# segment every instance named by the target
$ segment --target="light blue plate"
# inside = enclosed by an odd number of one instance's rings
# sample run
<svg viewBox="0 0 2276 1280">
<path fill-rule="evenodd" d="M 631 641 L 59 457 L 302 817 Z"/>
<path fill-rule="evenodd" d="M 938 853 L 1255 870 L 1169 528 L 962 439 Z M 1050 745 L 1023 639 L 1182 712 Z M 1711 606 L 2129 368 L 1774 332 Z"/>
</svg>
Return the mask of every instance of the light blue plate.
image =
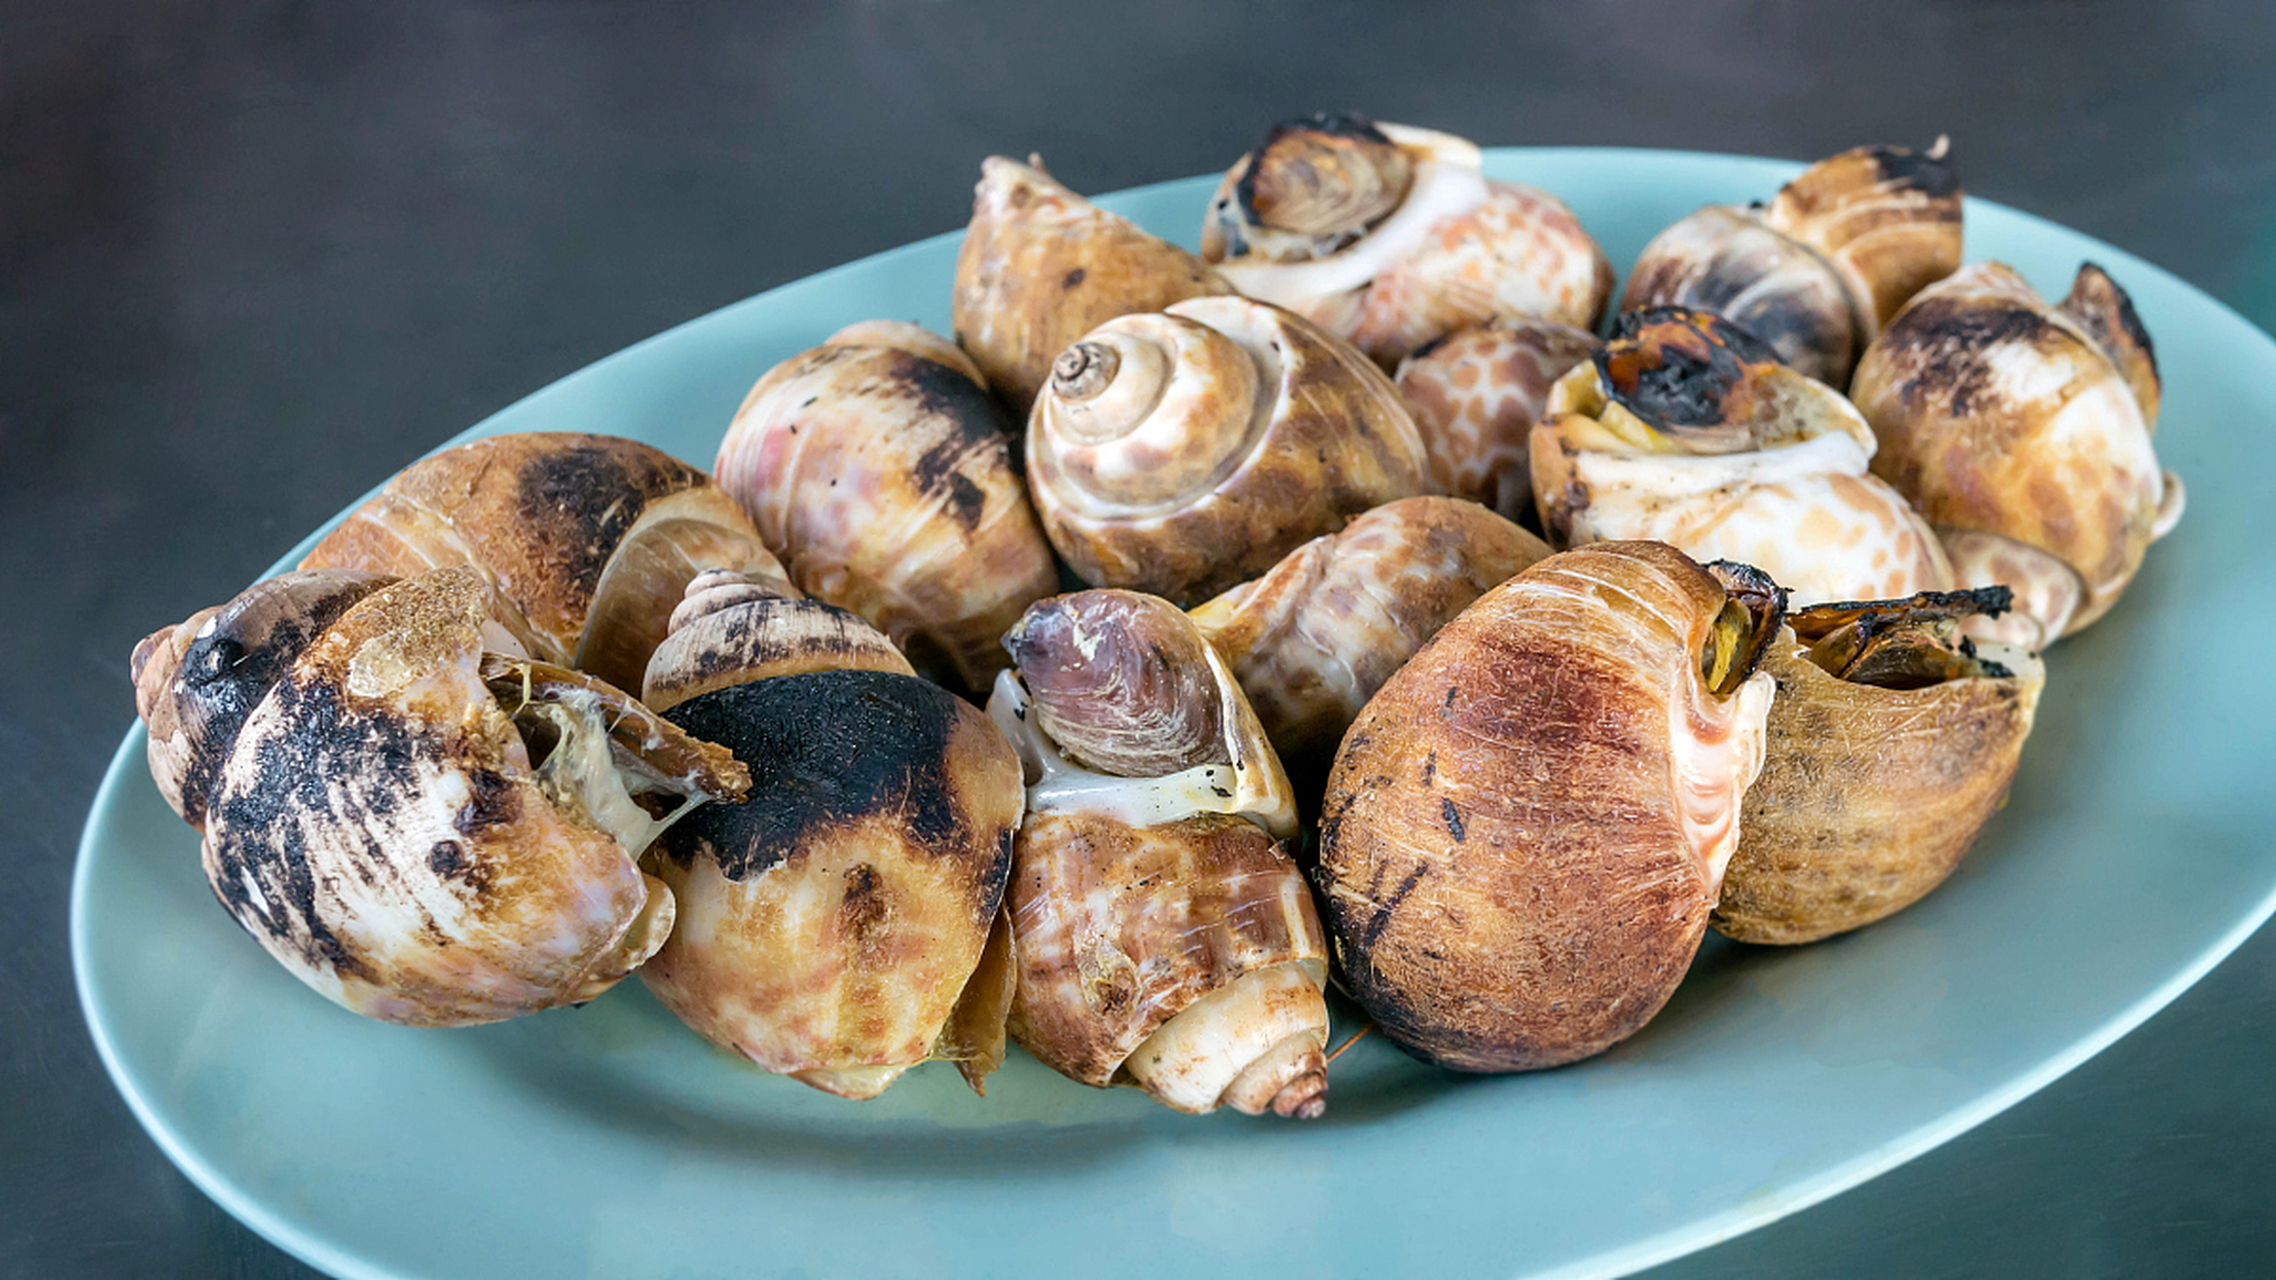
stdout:
<svg viewBox="0 0 2276 1280">
<path fill-rule="evenodd" d="M 1172 1115 L 1133 1092 L 1082 1089 L 1017 1053 L 980 1101 L 945 1064 L 922 1068 L 874 1103 L 850 1104 L 743 1066 L 687 1033 L 634 981 L 588 1007 L 465 1032 L 410 1031 L 355 1018 L 301 987 L 216 906 L 200 875 L 194 838 L 149 783 L 140 730 L 129 734 L 99 792 L 81 846 L 73 906 L 73 956 L 91 1031 L 120 1090 L 166 1153 L 217 1202 L 294 1255 L 341 1276 L 828 1276 L 1348 1274 L 1478 1276 L 1611 1274 L 1644 1266 L 1760 1225 L 1862 1181 L 1982 1121 L 2071 1069 L 2172 999 L 2242 941 L 2276 906 L 2276 846 L 2266 828 L 2276 717 L 2265 638 L 2275 630 L 2261 538 L 2276 462 L 2276 344 L 2206 295 L 2132 256 L 2025 214 L 1971 201 L 1967 256 L 2004 259 L 2058 297 L 2083 256 L 2103 262 L 2132 293 L 2167 373 L 2161 459 L 2188 479 L 2191 508 L 2110 618 L 2052 653 L 2050 686 L 2010 801 L 1951 884 L 1912 911 L 1846 939 L 1790 952 L 1711 943 L 1665 1013 L 1632 1040 L 1580 1067 L 1531 1076 L 1462 1079 L 1419 1065 L 1372 1037 L 1335 1063 L 1329 1115 L 1313 1123 Z M 466 434 L 565 428 L 636 436 L 706 466 L 737 403 L 761 371 L 847 322 L 908 317 L 945 331 L 957 236 L 947 234 L 772 291 L 637 345 L 525 399 Z M 1580 149 L 1491 151 L 1489 171 L 1563 195 L 1620 264 L 1654 232 L 1702 203 L 1767 197 L 1793 164 L 1681 153 Z M 1211 179 L 1129 191 L 1104 203 L 1190 245 Z"/>
</svg>

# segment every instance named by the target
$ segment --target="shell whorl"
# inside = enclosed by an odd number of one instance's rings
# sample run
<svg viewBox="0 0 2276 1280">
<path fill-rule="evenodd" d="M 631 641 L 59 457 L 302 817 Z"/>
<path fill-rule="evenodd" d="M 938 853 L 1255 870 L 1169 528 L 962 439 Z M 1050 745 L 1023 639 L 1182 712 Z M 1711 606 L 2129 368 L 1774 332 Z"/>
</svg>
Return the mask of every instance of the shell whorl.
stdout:
<svg viewBox="0 0 2276 1280">
<path fill-rule="evenodd" d="M 775 676 L 839 669 L 884 671 L 914 676 L 914 669 L 884 634 L 852 612 L 814 599 L 785 596 L 780 584 L 766 577 L 712 568 L 696 575 L 670 619 L 670 630 L 650 661 L 642 687 L 642 701 L 659 712 L 706 692 Z"/>
<path fill-rule="evenodd" d="M 1885 146 L 1854 148 L 1819 162 L 1782 188 L 1763 214 L 1766 224 L 1817 251 L 1840 272 L 1851 289 L 1860 339 L 1870 341 L 1915 293 L 1956 271 L 1961 262 L 1963 197 L 1958 176 L 1948 158 L 1948 139 L 1941 138 L 1927 151 Z"/>
<path fill-rule="evenodd" d="M 1073 505 L 1131 515 L 1177 505 L 1204 490 L 1246 456 L 1265 422 L 1257 409 L 1261 378 L 1257 361 L 1239 342 L 1197 321 L 1166 314 L 1125 316 L 1100 327 L 1058 356 L 1031 428 L 1070 481 L 1065 494 Z"/>
</svg>

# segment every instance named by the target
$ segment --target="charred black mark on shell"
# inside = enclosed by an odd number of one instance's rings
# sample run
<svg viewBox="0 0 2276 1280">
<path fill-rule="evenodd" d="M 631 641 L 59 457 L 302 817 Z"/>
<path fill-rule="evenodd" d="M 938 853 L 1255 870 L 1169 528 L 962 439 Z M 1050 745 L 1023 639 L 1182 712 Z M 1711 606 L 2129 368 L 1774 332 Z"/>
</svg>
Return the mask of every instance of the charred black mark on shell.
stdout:
<svg viewBox="0 0 2276 1280">
<path fill-rule="evenodd" d="M 1432 786 L 1434 782 L 1436 767 L 1436 752 L 1434 748 L 1427 753 L 1421 775 L 1421 781 L 1426 788 Z"/>
<path fill-rule="evenodd" d="M 1061 281 L 1061 289 L 1066 290 L 1071 290 L 1083 283 L 1087 274 L 1085 268 L 1078 266 L 1066 272 Z"/>
<path fill-rule="evenodd" d="M 1954 417 L 1964 417 L 1973 412 L 1975 399 L 1989 389 L 1992 377 L 1988 349 L 1999 344 L 2035 342 L 2049 323 L 2033 309 L 2020 304 L 1991 304 L 1951 297 L 1930 297 L 1916 301 L 1881 339 L 1896 367 L 1911 370 L 1900 391 L 1907 405 L 1917 408 L 1927 396 L 1944 396 Z"/>
<path fill-rule="evenodd" d="M 702 474 L 662 452 L 594 438 L 594 443 L 572 443 L 546 449 L 524 462 L 515 480 L 518 515 L 541 536 L 547 562 L 582 595 L 590 595 L 619 543 L 651 501 L 704 482 Z"/>
<path fill-rule="evenodd" d="M 1884 182 L 1909 188 L 1932 198 L 1940 199 L 1958 194 L 1962 188 L 1956 169 L 1948 160 L 1934 159 L 1916 150 L 1883 146 L 1872 148 L 1870 153 Z M 1959 216 L 1956 210 L 1952 215 L 1955 219 Z"/>
<path fill-rule="evenodd" d="M 1388 146 L 1393 143 L 1370 118 L 1354 113 L 1321 113 L 1277 122 L 1263 140 L 1245 159 L 1242 176 L 1235 183 L 1235 195 L 1246 221 L 1252 224 L 1263 224 L 1255 205 L 1255 159 L 1262 156 L 1283 137 L 1293 132 L 1310 132 L 1356 138 Z"/>
<path fill-rule="evenodd" d="M 1394 913 L 1412 892 L 1428 871 L 1428 864 L 1417 864 L 1401 881 L 1389 896 L 1376 901 L 1369 920 L 1361 931 L 1362 946 L 1372 948 L 1387 928 Z"/>
<path fill-rule="evenodd" d="M 890 906 L 881 887 L 879 875 L 871 865 L 863 863 L 848 869 L 844 877 L 845 886 L 840 906 L 840 917 L 851 936 L 860 938 L 876 931 L 886 920 L 890 912 Z"/>
<path fill-rule="evenodd" d="M 514 822 L 521 814 L 521 798 L 513 783 L 495 769 L 475 768 L 466 774 L 470 798 L 453 814 L 453 827 L 464 836 L 477 837 L 492 828 Z"/>
<path fill-rule="evenodd" d="M 1753 366 L 1779 359 L 1766 342 L 1718 314 L 1675 307 L 1654 307 L 1623 313 L 1616 324 L 1615 341 L 1592 358 L 1601 380 L 1613 398 L 1655 428 L 1720 424 L 1725 418 L 1724 403 L 1734 390 L 1753 376 Z M 1667 330 L 1680 324 L 1705 340 L 1688 339 Z M 1694 344 L 1704 348 L 1704 355 L 1690 347 Z"/>
<path fill-rule="evenodd" d="M 791 852 L 836 829 L 879 816 L 893 819 L 917 846 L 936 856 L 968 857 L 1000 847 L 998 832 L 972 833 L 959 801 L 963 789 L 948 771 L 949 751 L 962 704 L 943 688 L 897 673 L 845 670 L 780 676 L 704 693 L 665 712 L 665 718 L 696 736 L 725 746 L 750 767 L 753 785 L 745 802 L 705 804 L 664 833 L 658 845 L 677 862 L 687 866 L 706 843 L 726 878 L 742 881 L 781 863 Z M 1004 870 L 992 875 L 1000 891 Z"/>
<path fill-rule="evenodd" d="M 1466 830 L 1464 822 L 1458 809 L 1451 799 L 1442 797 L 1441 804 L 1443 821 L 1457 844 L 1466 840 Z"/>
</svg>

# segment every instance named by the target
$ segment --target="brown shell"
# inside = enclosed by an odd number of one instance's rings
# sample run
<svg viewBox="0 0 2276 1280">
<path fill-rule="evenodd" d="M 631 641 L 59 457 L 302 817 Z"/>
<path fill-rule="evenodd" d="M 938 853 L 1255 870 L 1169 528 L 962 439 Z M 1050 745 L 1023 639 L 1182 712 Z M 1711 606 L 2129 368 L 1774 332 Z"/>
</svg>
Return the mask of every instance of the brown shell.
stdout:
<svg viewBox="0 0 2276 1280">
<path fill-rule="evenodd" d="M 1837 386 L 1845 384 L 1865 338 L 1860 334 L 1848 284 L 1832 265 L 1808 247 L 1765 225 L 1758 210 L 1729 206 L 1707 206 L 1669 226 L 1648 243 L 1631 270 L 1619 307 L 1624 312 L 1663 306 L 1693 308 L 1718 314 L 1770 345 L 1780 359 L 1802 374 Z"/>
<path fill-rule="evenodd" d="M 155 632 L 137 645 L 130 662 L 138 712 L 147 726 L 147 756 L 154 781 L 175 812 L 202 831 L 207 803 L 247 716 L 306 647 L 350 607 L 396 579 L 352 570 L 292 571 L 252 586 L 224 605 L 202 610 L 182 623 Z"/>
<path fill-rule="evenodd" d="M 1746 794 L 1738 848 L 1730 863 L 1712 922 L 1721 933 L 1748 943 L 1803 944 L 1878 921 L 1920 899 L 1950 875 L 2007 793 L 2044 684 L 2044 666 L 2035 656 L 2017 660 L 2010 678 L 1969 677 L 1912 689 L 1884 688 L 1841 680 L 1813 663 L 1789 630 L 1772 649 L 1763 666 L 1779 687 L 1769 715 L 1763 772 Z"/>
<path fill-rule="evenodd" d="M 1757 674 L 1717 699 L 1701 672 L 1728 601 L 1718 580 L 1663 543 L 1606 543 L 1544 559 L 1474 603 L 1388 681 L 1347 733 L 1328 786 L 1320 844 L 1322 907 L 1348 987 L 1389 1037 L 1420 1057 L 1461 1070 L 1506 1071 L 1552 1066 L 1592 1055 L 1636 1031 L 1660 1008 L 1687 970 L 1705 928 L 1735 831 L 1742 794 L 1759 766 L 1770 680 Z"/>
<path fill-rule="evenodd" d="M 469 1025 L 593 998 L 642 961 L 671 926 L 673 900 L 615 839 L 556 806 L 539 784 L 526 746 L 484 681 L 482 631 L 490 603 L 484 581 L 474 569 L 459 566 L 388 586 L 356 603 L 307 646 L 246 720 L 209 807 L 202 854 L 209 884 L 240 924 L 297 977 L 346 1008 L 385 1021 L 431 1026 Z M 588 695 L 629 715 L 638 705 L 605 686 Z"/>
<path fill-rule="evenodd" d="M 1056 566 L 1008 450 L 1016 426 L 945 341 L 914 325 L 869 321 L 770 369 L 751 390 L 721 443 L 716 465 L 717 482 L 746 508 L 765 541 L 803 592 L 858 613 L 893 639 L 928 676 L 970 692 L 983 692 L 1005 659 L 997 641 L 1029 602 L 1058 589 Z"/>
<path fill-rule="evenodd" d="M 1160 1026 L 1195 1001 L 1251 971 L 1297 960 L 1325 961 L 1325 940 L 1303 879 L 1270 835 L 1238 815 L 1208 814 L 1157 826 L 1136 827 L 1096 814 L 1049 812 L 1032 815 L 1020 834 L 1018 860 L 1008 897 L 1021 972 L 1010 1023 L 1013 1038 L 1046 1064 L 1089 1085 L 1111 1084 L 1129 1055 Z"/>
<path fill-rule="evenodd" d="M 1118 315 L 1159 310 L 1186 299 L 1232 291 L 1195 256 L 1096 206 L 1047 176 L 1037 156 L 1024 165 L 1001 156 L 985 160 L 970 222 L 958 258 L 951 317 L 956 339 L 1016 415 L 1025 416 L 1061 350 L 1100 324 Z"/>
<path fill-rule="evenodd" d="M 1389 503 L 1360 516 L 1338 533 L 1316 539 L 1290 553 L 1262 577 L 1240 585 L 1191 611 L 1194 622 L 1230 664 L 1276 747 L 1286 758 L 1331 750 L 1370 698 L 1420 647 L 1480 595 L 1552 552 L 1543 541 L 1474 502 L 1426 495 Z"/>
<path fill-rule="evenodd" d="M 1453 332 L 1417 350 L 1400 364 L 1394 381 L 1421 434 L 1434 484 L 1447 494 L 1483 504 L 1511 520 L 1527 519 L 1533 508 L 1528 461 L 1528 439 L 1556 380 L 1603 345 L 1593 335 L 1555 321 L 1529 317 L 1504 317 Z"/>
<path fill-rule="evenodd" d="M 680 925 L 641 973 L 661 1001 L 702 1036 L 766 1068 L 843 1097 L 874 1097 L 905 1069 L 934 1056 L 983 958 L 1001 904 L 1023 802 L 1019 758 L 982 712 L 929 682 L 889 671 L 839 670 L 772 676 L 707 692 L 674 706 L 665 716 L 691 733 L 727 746 L 752 767 L 750 799 L 699 810 L 663 833 L 655 868 L 680 900 Z M 985 1050 L 985 1030 L 964 1017 L 948 1044 Z"/>
<path fill-rule="evenodd" d="M 1245 299 L 1209 298 L 1180 303 L 1162 314 L 1126 316 L 1103 325 L 1066 353 L 1031 418 L 1026 442 L 1029 484 L 1046 532 L 1063 559 L 1088 583 L 1151 592 L 1182 604 L 1207 597 L 1267 568 L 1294 547 L 1383 502 L 1428 491 L 1427 464 L 1417 430 L 1389 380 L 1357 351 L 1287 311 Z"/>
<path fill-rule="evenodd" d="M 687 582 L 703 568 L 724 567 L 782 578 L 782 571 L 743 512 L 701 472 L 650 446 L 622 438 L 570 433 L 525 433 L 484 438 L 432 455 L 400 472 L 311 551 L 300 568 L 353 568 L 408 577 L 438 566 L 473 564 L 482 570 L 499 600 L 499 621 L 535 657 L 586 670 L 619 687 L 634 688 Z"/>
<path fill-rule="evenodd" d="M 744 577 L 710 570 L 689 583 L 687 598 L 672 617 L 671 632 L 652 655 L 642 687 L 642 701 L 659 713 L 705 692 L 768 677 L 826 670 L 871 670 L 915 676 L 914 668 L 884 634 L 852 612 L 820 601 L 776 596 Z"/>
<path fill-rule="evenodd" d="M 1866 353 L 1851 391 L 1881 443 L 1871 466 L 1935 525 L 1993 534 L 2049 552 L 2078 572 L 2084 598 L 2065 626 L 2055 618 L 2047 638 L 2091 624 L 2114 604 L 2139 568 L 2149 545 L 2179 518 L 2183 492 L 2177 478 L 2159 469 L 2144 405 L 2136 396 L 2148 350 L 2146 335 L 2127 342 L 2116 363 L 2088 327 L 2045 303 L 2010 267 L 1979 262 L 1919 294 Z M 2116 288 L 2097 272 L 2080 286 L 2080 296 L 2106 295 Z M 2103 325 L 2104 334 L 2139 335 L 2139 321 Z M 2117 294 L 2099 314 L 2130 316 Z M 2154 389 L 2154 365 L 2149 365 L 2146 385 Z"/>
<path fill-rule="evenodd" d="M 1857 311 L 1859 340 L 1869 342 L 1916 293 L 1957 270 L 1962 260 L 1963 193 L 1942 139 L 1926 152 L 1886 145 L 1854 148 L 1817 163 L 1783 187 L 1763 213 L 1765 224 L 1814 249 L 1845 276 Z"/>
</svg>

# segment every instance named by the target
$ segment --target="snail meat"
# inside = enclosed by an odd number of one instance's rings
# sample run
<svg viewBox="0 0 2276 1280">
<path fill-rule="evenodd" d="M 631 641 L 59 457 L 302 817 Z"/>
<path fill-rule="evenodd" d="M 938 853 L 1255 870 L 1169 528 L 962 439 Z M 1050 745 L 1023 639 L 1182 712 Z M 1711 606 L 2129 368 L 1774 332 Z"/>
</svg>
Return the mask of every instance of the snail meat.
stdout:
<svg viewBox="0 0 2276 1280">
<path fill-rule="evenodd" d="M 1139 593 L 1099 589 L 1039 601 L 1006 638 L 1015 668 L 1000 675 L 988 709 L 1026 763 L 1028 817 L 1020 830 L 1008 898 L 1018 976 L 1009 1025 L 1014 1038 L 1053 1069 L 1090 1085 L 1133 1084 L 1176 1110 L 1315 1116 L 1325 1108 L 1325 943 L 1308 887 L 1285 851 L 1297 819 L 1288 780 L 1229 669 L 1174 605 Z"/>
<path fill-rule="evenodd" d="M 763 538 L 804 592 L 857 613 L 893 639 L 931 679 L 983 695 L 1004 660 L 999 640 L 1029 602 L 1058 590 L 1057 567 L 1011 459 L 1008 437 L 1017 430 L 961 351 L 917 325 L 870 321 L 848 328 L 768 371 L 751 390 L 719 446 L 716 480 L 747 509 Z"/>
<path fill-rule="evenodd" d="M 1774 682 L 1752 669 L 1779 626 L 1779 590 L 1754 569 L 1726 565 L 1709 572 L 1664 543 L 1604 543 L 1546 558 L 1480 598 L 1386 682 L 1347 733 L 1328 783 L 1320 841 L 1321 904 L 1346 985 L 1386 1034 L 1417 1057 L 1465 1071 L 1514 1071 L 1556 1066 L 1598 1053 L 1642 1027 L 1667 1000 L 1694 957 L 1739 833 L 1740 805 L 1760 766 Z"/>
</svg>

